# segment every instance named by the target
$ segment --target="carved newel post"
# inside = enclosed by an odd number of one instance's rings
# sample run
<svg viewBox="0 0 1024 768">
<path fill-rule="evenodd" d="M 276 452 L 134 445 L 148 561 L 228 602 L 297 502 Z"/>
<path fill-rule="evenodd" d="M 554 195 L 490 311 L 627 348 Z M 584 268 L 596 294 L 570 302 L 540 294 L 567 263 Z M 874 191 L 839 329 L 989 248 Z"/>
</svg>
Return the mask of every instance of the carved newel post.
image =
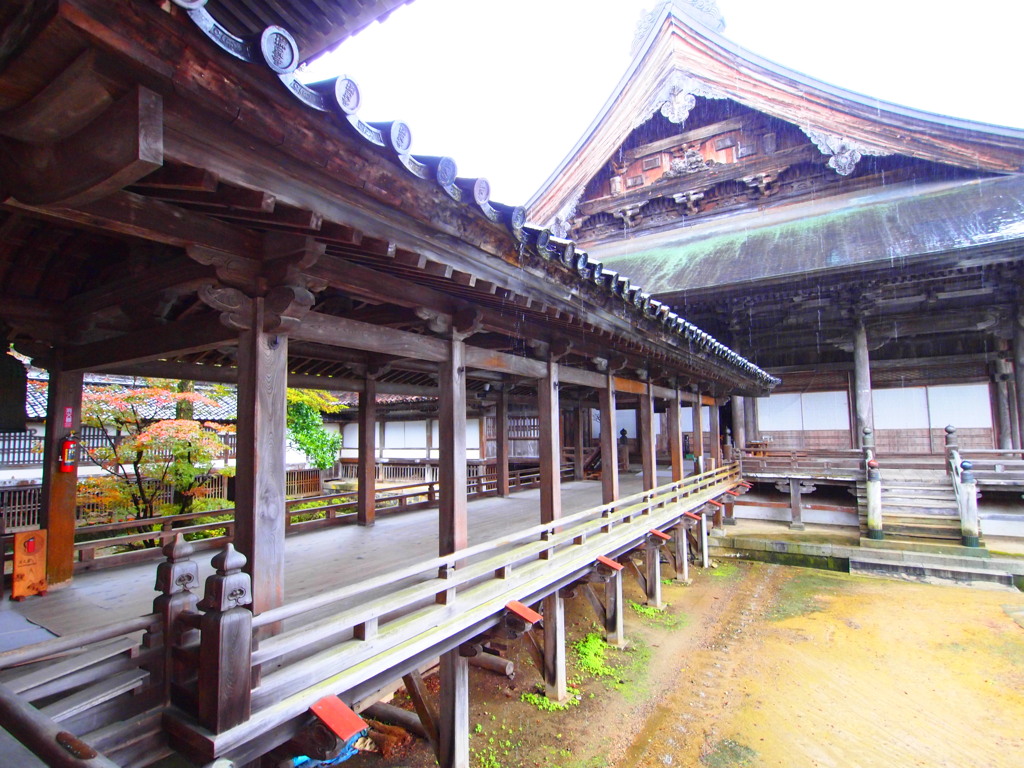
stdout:
<svg viewBox="0 0 1024 768">
<path fill-rule="evenodd" d="M 202 724 L 214 733 L 219 733 L 248 719 L 251 705 L 251 674 L 252 612 L 245 607 L 252 602 L 250 576 L 242 571 L 247 559 L 229 543 L 211 562 L 217 572 L 206 580 L 204 599 L 198 605 L 204 612 L 200 624 L 201 637 L 199 658 L 198 715 Z"/>
<path fill-rule="evenodd" d="M 162 645 L 164 650 L 164 663 L 161 673 L 166 698 L 169 698 L 172 681 L 185 678 L 174 670 L 174 648 L 188 644 L 193 631 L 177 622 L 181 614 L 194 612 L 198 598 L 192 591 L 199 585 L 198 563 L 190 559 L 194 549 L 179 532 L 174 539 L 163 547 L 162 551 L 166 559 L 158 565 L 155 589 L 161 593 L 153 602 L 153 612 L 161 616 Z M 146 642 L 149 646 L 157 645 L 157 638 L 148 635 Z"/>
<path fill-rule="evenodd" d="M 944 430 L 945 432 L 945 451 L 947 462 L 946 470 L 948 474 L 952 472 L 952 467 L 951 463 L 958 452 L 957 433 L 956 429 L 951 425 L 947 425 Z"/>
<path fill-rule="evenodd" d="M 879 540 L 884 539 L 881 493 L 881 485 L 879 463 L 873 458 L 866 462 L 866 486 L 868 539 Z"/>
<path fill-rule="evenodd" d="M 972 462 L 964 460 L 961 464 L 961 492 L 958 500 L 960 509 L 962 544 L 967 547 L 980 547 L 980 527 L 977 502 L 977 486 Z"/>
</svg>

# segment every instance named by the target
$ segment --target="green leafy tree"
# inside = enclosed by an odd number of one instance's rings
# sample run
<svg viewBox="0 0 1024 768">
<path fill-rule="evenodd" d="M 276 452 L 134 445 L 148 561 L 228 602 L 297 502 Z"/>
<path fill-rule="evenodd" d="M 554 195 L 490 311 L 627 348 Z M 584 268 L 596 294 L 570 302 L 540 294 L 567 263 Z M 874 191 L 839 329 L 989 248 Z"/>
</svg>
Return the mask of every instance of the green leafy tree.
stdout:
<svg viewBox="0 0 1024 768">
<path fill-rule="evenodd" d="M 341 435 L 324 430 L 322 414 L 337 412 L 345 408 L 332 394 L 321 390 L 289 389 L 287 393 L 287 420 L 288 438 L 291 445 L 303 452 L 310 464 L 319 469 L 330 469 L 337 460 L 342 443 Z"/>
<path fill-rule="evenodd" d="M 111 386 L 99 391 L 86 391 L 83 395 L 82 424 L 99 428 L 103 442 L 99 446 L 86 449 L 90 458 L 105 471 L 105 475 L 87 480 L 79 488 L 82 502 L 101 500 L 107 504 L 127 509 L 138 519 L 150 519 L 160 512 L 160 491 L 168 485 L 174 489 L 178 512 L 188 511 L 194 499 L 206 494 L 201 479 L 212 471 L 214 460 L 223 453 L 224 445 L 213 431 L 191 418 L 157 419 L 153 417 L 162 407 L 173 406 L 177 414 L 188 413 L 195 404 L 200 403 L 216 406 L 217 402 L 188 388 L 164 380 L 146 379 L 140 387 Z"/>
</svg>

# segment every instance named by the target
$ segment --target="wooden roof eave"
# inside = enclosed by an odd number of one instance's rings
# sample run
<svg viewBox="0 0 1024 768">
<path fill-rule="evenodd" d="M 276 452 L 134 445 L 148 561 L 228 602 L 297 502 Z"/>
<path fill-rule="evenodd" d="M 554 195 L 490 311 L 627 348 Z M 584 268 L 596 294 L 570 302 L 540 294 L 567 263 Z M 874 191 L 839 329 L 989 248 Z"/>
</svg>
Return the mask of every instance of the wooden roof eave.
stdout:
<svg viewBox="0 0 1024 768">
<path fill-rule="evenodd" d="M 761 58 L 707 28 L 678 17 L 667 3 L 619 82 L 581 138 L 526 204 L 532 219 L 549 223 L 585 186 L 635 127 L 637 116 L 652 113 L 659 105 L 652 102 L 663 84 L 675 73 L 689 75 L 737 102 L 803 128 L 811 128 L 860 142 L 882 153 L 894 153 L 962 167 L 1002 173 L 1019 172 L 1024 166 L 1024 130 L 947 117 L 893 104 L 835 87 Z M 701 61 L 709 71 L 700 71 Z"/>
</svg>

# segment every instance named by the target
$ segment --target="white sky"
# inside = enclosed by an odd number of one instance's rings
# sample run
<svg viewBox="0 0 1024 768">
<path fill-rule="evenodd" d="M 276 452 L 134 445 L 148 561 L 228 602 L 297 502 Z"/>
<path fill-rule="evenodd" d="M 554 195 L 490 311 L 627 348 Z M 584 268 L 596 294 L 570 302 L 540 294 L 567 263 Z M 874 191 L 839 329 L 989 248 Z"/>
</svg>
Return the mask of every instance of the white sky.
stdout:
<svg viewBox="0 0 1024 768">
<path fill-rule="evenodd" d="M 359 113 L 364 120 L 403 120 L 411 127 L 413 154 L 453 156 L 462 176 L 484 176 L 491 184 L 493 199 L 510 204 L 524 204 L 571 149 L 603 105 L 629 64 L 629 49 L 640 12 L 656 5 L 657 0 L 417 0 L 346 42 L 327 62 L 319 62 L 308 80 L 344 73 L 359 83 L 362 102 Z M 1021 50 L 1024 45 L 1024 0 L 860 0 L 850 3 L 827 0 L 717 0 L 726 22 L 725 37 L 754 53 L 824 82 L 905 106 L 990 123 L 1024 128 Z"/>
</svg>

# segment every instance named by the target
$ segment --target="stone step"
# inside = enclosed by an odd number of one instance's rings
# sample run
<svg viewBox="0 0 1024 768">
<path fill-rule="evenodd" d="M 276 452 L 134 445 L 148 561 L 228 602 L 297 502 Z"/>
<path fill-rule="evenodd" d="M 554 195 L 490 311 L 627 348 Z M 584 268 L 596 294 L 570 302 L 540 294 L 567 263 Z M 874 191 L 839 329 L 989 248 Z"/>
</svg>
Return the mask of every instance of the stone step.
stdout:
<svg viewBox="0 0 1024 768">
<path fill-rule="evenodd" d="M 933 582 L 937 581 L 974 586 L 988 586 L 995 585 L 1014 589 L 1017 579 L 1014 575 L 1004 570 L 980 568 L 974 564 L 968 565 L 953 562 L 951 557 L 948 562 L 895 561 L 865 553 L 850 558 L 850 573 L 881 575 L 917 581 Z"/>
<path fill-rule="evenodd" d="M 956 495 L 952 487 L 943 488 L 937 487 L 920 487 L 898 486 L 900 487 L 888 486 L 883 483 L 881 490 L 883 498 L 887 496 L 900 496 L 910 498 L 938 498 L 955 500 Z"/>
</svg>

